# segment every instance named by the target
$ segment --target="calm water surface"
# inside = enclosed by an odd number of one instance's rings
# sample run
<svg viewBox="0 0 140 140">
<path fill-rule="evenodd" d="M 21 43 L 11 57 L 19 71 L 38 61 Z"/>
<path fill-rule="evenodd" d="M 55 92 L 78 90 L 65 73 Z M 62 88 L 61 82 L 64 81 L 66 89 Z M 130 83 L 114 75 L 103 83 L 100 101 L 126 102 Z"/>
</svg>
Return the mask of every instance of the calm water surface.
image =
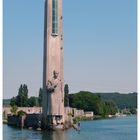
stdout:
<svg viewBox="0 0 140 140">
<path fill-rule="evenodd" d="M 137 117 L 135 116 L 131 116 L 127 117 L 123 117 L 112 119 L 88 121 L 82 121 L 81 124 L 81 129 L 80 133 L 79 133 L 72 128 L 66 131 L 54 132 L 46 132 L 48 131 L 41 132 L 32 130 L 24 129 L 19 129 L 13 128 L 9 126 L 5 125 L 3 125 L 3 139 L 6 140 L 136 140 L 137 138 Z"/>
</svg>

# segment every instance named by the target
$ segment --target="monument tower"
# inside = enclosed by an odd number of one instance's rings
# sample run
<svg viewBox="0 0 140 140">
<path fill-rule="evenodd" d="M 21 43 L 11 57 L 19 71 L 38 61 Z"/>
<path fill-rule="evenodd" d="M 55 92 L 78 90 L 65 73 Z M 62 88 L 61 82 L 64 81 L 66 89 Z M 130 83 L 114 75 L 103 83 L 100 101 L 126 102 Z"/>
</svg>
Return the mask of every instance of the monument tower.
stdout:
<svg viewBox="0 0 140 140">
<path fill-rule="evenodd" d="M 43 109 L 43 123 L 44 127 L 55 127 L 56 125 L 63 124 L 64 120 L 64 97 L 63 68 L 63 40 L 62 21 L 62 0 L 45 0 L 45 8 L 44 27 L 44 46 L 43 75 L 43 105 L 42 103 Z"/>
</svg>

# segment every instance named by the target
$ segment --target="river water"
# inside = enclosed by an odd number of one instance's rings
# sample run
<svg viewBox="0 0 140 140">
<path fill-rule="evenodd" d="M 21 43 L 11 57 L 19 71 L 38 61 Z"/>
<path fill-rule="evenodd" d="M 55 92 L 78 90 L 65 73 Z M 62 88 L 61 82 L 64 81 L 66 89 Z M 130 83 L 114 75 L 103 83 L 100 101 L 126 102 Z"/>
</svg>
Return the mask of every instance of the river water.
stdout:
<svg viewBox="0 0 140 140">
<path fill-rule="evenodd" d="M 21 129 L 15 128 L 8 126 L 5 123 L 3 126 L 3 140 L 137 140 L 137 117 L 135 116 L 131 116 L 127 117 L 120 117 L 112 119 L 99 120 L 89 121 L 81 121 L 81 125 L 80 126 L 81 130 L 79 133 L 75 130 L 72 128 L 66 131 L 51 132 L 43 131 L 43 132 L 25 129 Z"/>
</svg>

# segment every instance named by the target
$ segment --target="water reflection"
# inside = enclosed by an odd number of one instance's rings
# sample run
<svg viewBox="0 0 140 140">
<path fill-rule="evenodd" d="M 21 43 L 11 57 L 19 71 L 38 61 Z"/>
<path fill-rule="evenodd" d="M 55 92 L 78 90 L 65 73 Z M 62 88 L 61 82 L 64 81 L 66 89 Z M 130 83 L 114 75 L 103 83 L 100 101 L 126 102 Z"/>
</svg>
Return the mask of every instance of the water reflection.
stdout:
<svg viewBox="0 0 140 140">
<path fill-rule="evenodd" d="M 50 132 L 52 131 L 48 132 L 49 131 L 44 131 L 42 135 L 42 140 L 65 140 L 65 131 L 56 131 Z"/>
</svg>

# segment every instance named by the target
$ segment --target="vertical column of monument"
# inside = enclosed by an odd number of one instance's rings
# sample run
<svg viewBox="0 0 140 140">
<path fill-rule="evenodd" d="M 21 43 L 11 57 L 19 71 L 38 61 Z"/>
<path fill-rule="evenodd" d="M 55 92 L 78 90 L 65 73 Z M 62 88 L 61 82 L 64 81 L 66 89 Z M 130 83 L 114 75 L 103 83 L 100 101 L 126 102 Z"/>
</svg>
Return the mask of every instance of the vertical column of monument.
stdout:
<svg viewBox="0 0 140 140">
<path fill-rule="evenodd" d="M 53 96 L 52 100 L 54 101 L 54 111 L 52 110 L 53 115 L 61 115 L 63 118 L 64 114 L 64 90 L 63 69 L 63 41 L 62 18 L 62 0 L 52 0 L 53 3 L 55 1 L 57 3 L 56 10 L 56 21 L 54 21 L 52 22 L 57 23 L 55 26 L 54 31 L 52 26 L 52 32 L 53 32 L 51 38 L 51 43 L 52 49 L 51 47 L 52 53 L 52 60 L 54 65 L 52 66 L 52 70 L 56 70 L 57 73 L 58 71 L 58 79 L 59 83 L 58 86 L 56 93 L 51 96 Z M 52 18 L 52 20 L 53 20 L 53 16 Z M 53 13 L 51 14 L 53 15 Z M 53 27 L 53 23 L 52 24 Z M 53 99 L 54 98 L 54 100 Z"/>
<path fill-rule="evenodd" d="M 64 99 L 63 72 L 63 41 L 62 22 L 62 0 L 46 0 L 45 3 L 45 9 L 44 28 L 44 50 L 43 77 L 43 122 L 45 126 L 49 125 L 49 123 L 54 123 L 55 119 L 54 118 L 55 116 L 60 115 L 63 117 L 64 113 Z M 49 120 L 53 120 L 52 122 Z"/>
</svg>

